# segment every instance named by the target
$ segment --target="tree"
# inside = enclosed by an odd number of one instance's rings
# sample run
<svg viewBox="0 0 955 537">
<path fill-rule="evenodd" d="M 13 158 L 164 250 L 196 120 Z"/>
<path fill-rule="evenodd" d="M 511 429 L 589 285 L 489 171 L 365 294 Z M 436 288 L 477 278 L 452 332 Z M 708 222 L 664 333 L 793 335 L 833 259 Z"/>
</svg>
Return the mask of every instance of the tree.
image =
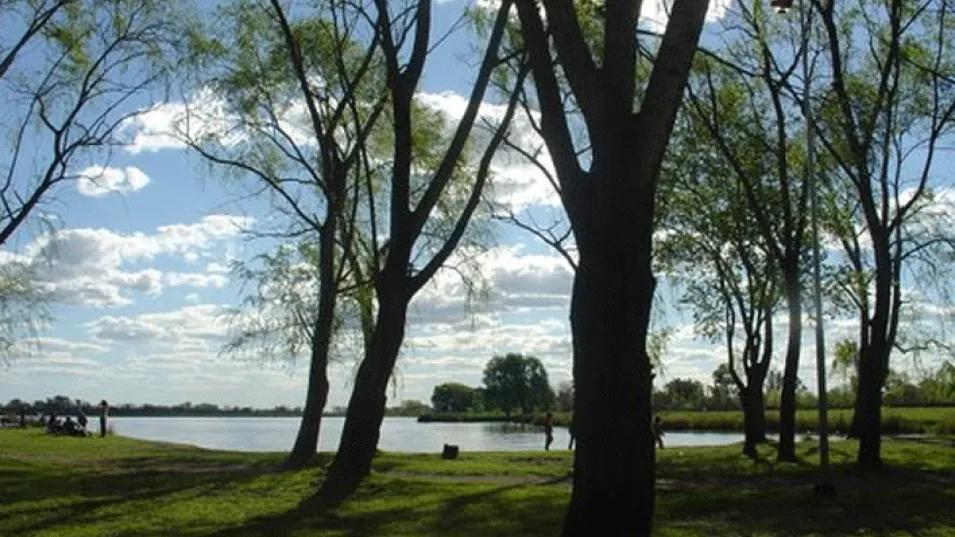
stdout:
<svg viewBox="0 0 955 537">
<path fill-rule="evenodd" d="M 779 300 L 780 275 L 777 262 L 764 236 L 758 232 L 758 218 L 745 194 L 747 181 L 775 184 L 775 176 L 765 177 L 767 169 L 775 171 L 773 153 L 764 150 L 765 139 L 758 129 L 749 132 L 752 100 L 745 97 L 754 93 L 730 81 L 715 82 L 713 73 L 707 72 L 707 102 L 717 110 L 722 139 L 711 137 L 707 117 L 700 117 L 700 109 L 693 91 L 689 91 L 691 104 L 680 119 L 664 174 L 665 207 L 657 253 L 658 262 L 666 268 L 671 280 L 684 288 L 680 303 L 691 307 L 696 330 L 709 339 L 725 341 L 729 373 L 736 386 L 744 413 L 745 431 L 744 454 L 756 456 L 756 444 L 766 442 L 763 385 L 773 353 L 773 313 Z M 773 211 L 772 196 L 764 193 L 762 210 Z M 718 148 L 729 145 L 740 154 L 728 156 Z"/>
<path fill-rule="evenodd" d="M 556 399 L 555 402 L 557 410 L 566 412 L 573 411 L 574 397 L 573 383 L 564 381 L 559 384 L 555 395 Z"/>
<path fill-rule="evenodd" d="M 431 400 L 435 412 L 444 413 L 465 412 L 474 409 L 475 401 L 475 392 L 473 388 L 459 383 L 444 383 L 439 385 L 435 386 Z"/>
<path fill-rule="evenodd" d="M 487 364 L 484 371 L 485 399 L 487 407 L 501 409 L 509 416 L 514 409 L 520 409 L 523 413 L 532 412 L 537 409 L 548 410 L 552 408 L 554 396 L 549 384 L 546 371 L 541 362 L 536 358 L 513 353 L 502 356 L 495 356 Z"/>
<path fill-rule="evenodd" d="M 720 60 L 705 58 L 697 63 L 698 69 L 690 84 L 686 115 L 699 124 L 696 134 L 720 162 L 721 178 L 730 177 L 739 189 L 735 194 L 746 207 L 748 233 L 759 238 L 766 256 L 778 274 L 788 313 L 788 334 L 780 408 L 779 460 L 795 461 L 795 440 L 796 382 L 802 338 L 802 275 L 805 271 L 810 174 L 798 172 L 806 161 L 804 148 L 792 140 L 807 127 L 798 123 L 798 102 L 786 91 L 805 52 L 800 41 L 791 38 L 794 22 L 783 19 L 768 9 L 765 0 L 746 0 L 729 13 L 720 24 L 730 32 L 741 28 L 743 36 L 722 47 Z"/>
<path fill-rule="evenodd" d="M 369 157 L 365 145 L 383 112 L 385 100 L 380 91 L 378 36 L 374 31 L 363 43 L 351 38 L 358 24 L 338 2 L 317 2 L 312 12 L 289 16 L 278 0 L 248 0 L 220 8 L 210 27 L 192 33 L 190 58 L 194 65 L 195 96 L 178 125 L 180 137 L 212 165 L 255 182 L 257 193 L 268 194 L 277 213 L 285 217 L 263 235 L 299 242 L 296 246 L 283 245 L 273 254 L 261 257 L 262 270 L 238 267 L 241 278 L 258 284 L 248 303 L 247 315 L 238 314 L 238 330 L 228 349 L 254 348 L 293 359 L 307 347 L 310 363 L 306 402 L 299 431 L 286 463 L 289 467 L 301 467 L 314 455 L 329 387 L 327 369 L 342 288 L 351 284 L 345 262 L 352 247 L 358 196 L 348 194 L 362 184 Z"/>
<path fill-rule="evenodd" d="M 676 378 L 666 383 L 664 387 L 664 393 L 671 404 L 678 409 L 697 409 L 702 408 L 703 402 L 705 395 L 705 388 L 699 380 Z"/>
<path fill-rule="evenodd" d="M 541 11 L 536 2 L 517 2 L 521 40 L 529 54 L 540 117 L 540 130 L 553 161 L 562 202 L 575 237 L 579 259 L 572 292 L 571 317 L 574 351 L 575 411 L 579 432 L 575 455 L 573 492 L 562 535 L 589 535 L 599 526 L 606 535 L 650 535 L 654 502 L 655 461 L 651 421 L 652 368 L 647 357 L 646 341 L 655 282 L 651 267 L 655 193 L 660 165 L 667 145 L 702 28 L 708 2 L 704 0 L 678 0 L 673 3 L 666 29 L 657 49 L 653 69 L 640 97 L 639 111 L 634 112 L 637 95 L 637 23 L 641 2 L 634 0 L 609 0 L 602 3 L 543 0 Z M 582 28 L 600 25 L 595 9 L 599 5 L 604 29 L 589 45 Z M 587 140 L 574 139 L 571 124 L 580 118 Z M 566 102 L 574 102 L 578 109 L 568 113 Z"/>
<path fill-rule="evenodd" d="M 358 368 L 339 447 L 318 495 L 325 505 L 336 505 L 355 490 L 371 468 L 386 404 L 387 386 L 403 342 L 410 301 L 433 277 L 457 247 L 479 203 L 482 190 L 490 171 L 490 162 L 507 129 L 514 112 L 516 95 L 511 93 L 501 119 L 476 165 L 465 163 L 467 143 L 492 76 L 503 60 L 498 55 L 512 1 L 504 0 L 499 10 L 464 113 L 447 142 L 427 138 L 435 133 L 416 127 L 421 124 L 414 114 L 415 93 L 426 62 L 430 44 L 432 1 L 418 0 L 394 16 L 386 0 L 375 0 L 373 14 L 356 5 L 358 19 L 374 22 L 380 37 L 387 91 L 381 92 L 389 98 L 391 126 L 391 150 L 383 175 L 388 178 L 383 190 L 387 193 L 384 225 L 378 228 L 378 204 L 369 203 L 371 229 L 367 248 L 371 261 L 367 280 L 373 282 L 377 312 L 367 351 Z M 464 207 L 449 203 L 457 189 Z M 517 79 L 523 81 L 526 68 L 517 67 Z"/>
<path fill-rule="evenodd" d="M 173 67 L 168 61 L 182 44 L 178 21 L 183 19 L 184 10 L 180 6 L 157 0 L 9 0 L 0 3 L 3 31 L 0 35 L 0 100 L 4 101 L 1 134 L 4 142 L 0 165 L 0 247 L 9 246 L 11 239 L 39 214 L 62 186 L 80 180 L 92 187 L 105 190 L 111 187 L 104 177 L 111 149 L 123 144 L 122 128 L 135 113 L 134 102 L 162 89 Z M 8 363 L 11 356 L 29 350 L 16 342 L 31 338 L 49 316 L 49 304 L 56 296 L 35 281 L 43 262 L 10 256 L 0 270 L 0 362 Z"/>
<path fill-rule="evenodd" d="M 713 383 L 710 389 L 710 407 L 714 409 L 727 409 L 732 408 L 732 399 L 739 395 L 735 380 L 730 372 L 728 363 L 723 362 L 712 372 Z"/>
<path fill-rule="evenodd" d="M 858 385 L 852 431 L 859 437 L 858 464 L 870 470 L 881 466 L 881 397 L 889 372 L 889 359 L 893 348 L 899 345 L 898 323 L 909 300 L 903 298 L 905 277 L 924 269 L 925 283 L 947 281 L 942 275 L 955 245 L 947 210 L 933 210 L 934 191 L 932 181 L 937 148 L 952 136 L 955 117 L 955 58 L 951 53 L 955 36 L 951 3 L 947 0 L 932 0 L 915 4 L 901 0 L 882 2 L 867 0 L 856 6 L 814 0 L 812 4 L 820 20 L 825 57 L 818 67 L 829 89 L 814 96 L 813 107 L 818 107 L 816 129 L 821 145 L 838 169 L 830 181 L 837 195 L 833 202 L 843 216 L 835 233 L 842 243 L 846 261 L 842 284 L 859 317 Z"/>
</svg>

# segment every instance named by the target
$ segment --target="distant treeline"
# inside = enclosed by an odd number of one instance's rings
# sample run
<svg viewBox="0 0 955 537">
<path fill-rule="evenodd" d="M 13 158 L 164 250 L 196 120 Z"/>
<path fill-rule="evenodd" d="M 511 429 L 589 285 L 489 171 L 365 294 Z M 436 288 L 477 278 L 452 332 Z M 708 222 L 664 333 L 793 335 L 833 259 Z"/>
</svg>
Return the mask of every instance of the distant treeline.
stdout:
<svg viewBox="0 0 955 537">
<path fill-rule="evenodd" d="M 209 403 L 197 403 L 186 402 L 174 405 L 148 404 L 110 403 L 109 414 L 116 417 L 292 417 L 302 416 L 302 407 L 288 407 L 283 405 L 262 409 L 250 407 L 230 406 L 221 406 Z M 86 401 L 61 395 L 41 400 L 37 400 L 31 403 L 17 398 L 11 400 L 2 407 L 3 414 L 19 414 L 22 408 L 27 415 L 47 415 L 52 412 L 58 415 L 74 415 L 80 410 L 89 415 L 97 414 L 99 401 Z M 403 401 L 400 406 L 388 408 L 387 416 L 417 416 L 430 409 L 426 404 L 416 401 Z M 335 407 L 325 416 L 343 416 L 346 409 L 342 407 Z"/>
</svg>

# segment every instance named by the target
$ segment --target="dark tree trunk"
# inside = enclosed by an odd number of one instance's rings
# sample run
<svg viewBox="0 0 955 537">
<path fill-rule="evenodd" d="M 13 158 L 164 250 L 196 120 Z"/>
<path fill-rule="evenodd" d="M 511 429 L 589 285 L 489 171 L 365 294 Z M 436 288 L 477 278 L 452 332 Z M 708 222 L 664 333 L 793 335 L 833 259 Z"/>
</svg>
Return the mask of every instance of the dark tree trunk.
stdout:
<svg viewBox="0 0 955 537">
<path fill-rule="evenodd" d="M 622 185 L 610 179 L 626 175 L 628 163 L 622 159 L 611 174 L 591 177 L 594 182 L 607 177 L 597 199 L 578 200 L 580 259 L 572 293 L 571 318 L 574 346 L 575 410 L 577 438 L 574 467 L 574 487 L 562 534 L 566 537 L 595 535 L 599 521 L 599 534 L 609 536 L 651 535 L 654 507 L 655 453 L 651 422 L 652 371 L 646 352 L 646 338 L 655 283 L 650 264 L 653 196 L 634 188 L 637 181 Z M 592 213 L 581 205 L 595 207 Z"/>
<path fill-rule="evenodd" d="M 358 370 L 348 408 L 338 450 L 319 493 L 320 500 L 326 505 L 333 506 L 337 505 L 356 490 L 362 479 L 370 473 L 371 464 L 377 448 L 381 424 L 385 413 L 387 388 L 404 336 L 408 299 L 402 292 L 393 291 L 380 294 L 381 299 L 375 330 L 365 357 Z"/>
<path fill-rule="evenodd" d="M 796 461 L 795 449 L 796 427 L 796 386 L 799 363 L 802 329 L 801 317 L 802 313 L 801 302 L 801 292 L 799 283 L 798 266 L 794 267 L 786 267 L 786 295 L 789 323 L 789 328 L 780 404 L 780 426 L 777 458 L 782 461 Z"/>
<path fill-rule="evenodd" d="M 761 382 L 757 385 L 750 380 L 750 385 L 740 393 L 740 399 L 744 414 L 744 426 L 745 436 L 743 453 L 751 458 L 756 456 L 756 445 L 767 442 L 766 433 L 764 396 Z"/>
<path fill-rule="evenodd" d="M 861 352 L 859 367 L 859 382 L 856 403 L 856 409 L 853 421 L 855 432 L 859 441 L 859 449 L 857 462 L 861 468 L 869 470 L 879 469 L 882 465 L 881 454 L 881 421 L 882 389 L 885 375 L 881 366 L 882 361 L 881 355 L 884 351 L 873 346 L 869 346 Z"/>
<path fill-rule="evenodd" d="M 329 384 L 327 373 L 328 342 L 326 337 L 326 344 L 322 347 L 318 345 L 313 346 L 306 399 L 301 422 L 294 446 L 287 459 L 285 464 L 287 468 L 295 469 L 303 467 L 317 451 L 322 415 L 326 404 L 329 390 Z"/>
</svg>

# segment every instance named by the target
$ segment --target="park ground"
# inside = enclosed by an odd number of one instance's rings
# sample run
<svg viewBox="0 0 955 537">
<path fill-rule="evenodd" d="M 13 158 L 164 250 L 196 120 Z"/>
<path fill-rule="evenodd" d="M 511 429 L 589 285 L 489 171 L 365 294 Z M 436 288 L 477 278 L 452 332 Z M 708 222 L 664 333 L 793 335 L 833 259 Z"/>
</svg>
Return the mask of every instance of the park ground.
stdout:
<svg viewBox="0 0 955 537">
<path fill-rule="evenodd" d="M 373 473 L 354 498 L 335 509 L 323 510 L 309 502 L 330 455 L 318 454 L 313 464 L 301 471 L 282 471 L 282 453 L 246 453 L 218 451 L 118 437 L 96 438 L 51 437 L 39 430 L 0 429 L 0 535 L 31 536 L 363 536 L 557 536 L 570 492 L 571 453 L 567 451 L 504 453 L 462 453 L 460 460 L 441 460 L 437 454 L 379 454 Z M 888 438 L 883 449 L 888 468 L 876 474 L 860 474 L 853 469 L 854 442 L 834 442 L 831 480 L 838 492 L 832 497 L 814 495 L 818 455 L 814 441 L 799 443 L 799 464 L 776 464 L 771 446 L 764 446 L 755 462 L 740 455 L 740 446 L 665 449 L 659 452 L 656 536 L 777 536 L 816 535 L 888 536 L 955 536 L 955 438 L 951 437 Z"/>
</svg>

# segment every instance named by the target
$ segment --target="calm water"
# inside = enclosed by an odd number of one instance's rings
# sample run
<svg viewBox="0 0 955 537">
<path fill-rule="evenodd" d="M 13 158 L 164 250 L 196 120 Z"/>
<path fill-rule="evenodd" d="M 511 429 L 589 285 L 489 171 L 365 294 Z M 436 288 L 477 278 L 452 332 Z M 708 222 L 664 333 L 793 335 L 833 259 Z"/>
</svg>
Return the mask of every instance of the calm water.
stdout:
<svg viewBox="0 0 955 537">
<path fill-rule="evenodd" d="M 115 433 L 136 438 L 196 445 L 207 448 L 244 451 L 286 451 L 292 447 L 299 424 L 299 418 L 159 418 L 111 417 L 111 425 Z M 464 451 L 526 451 L 543 449 L 544 435 L 538 427 L 496 423 L 418 423 L 415 418 L 388 417 L 384 419 L 378 448 L 386 451 L 403 452 L 440 452 L 444 443 L 457 444 Z M 743 435 L 732 433 L 699 433 L 668 431 L 664 439 L 667 447 L 729 444 L 743 441 Z M 344 419 L 339 417 L 323 418 L 319 444 L 319 451 L 334 451 L 337 447 Z M 553 449 L 566 449 L 569 439 L 567 428 L 555 428 Z M 98 434 L 98 419 L 90 419 L 91 430 Z"/>
</svg>

